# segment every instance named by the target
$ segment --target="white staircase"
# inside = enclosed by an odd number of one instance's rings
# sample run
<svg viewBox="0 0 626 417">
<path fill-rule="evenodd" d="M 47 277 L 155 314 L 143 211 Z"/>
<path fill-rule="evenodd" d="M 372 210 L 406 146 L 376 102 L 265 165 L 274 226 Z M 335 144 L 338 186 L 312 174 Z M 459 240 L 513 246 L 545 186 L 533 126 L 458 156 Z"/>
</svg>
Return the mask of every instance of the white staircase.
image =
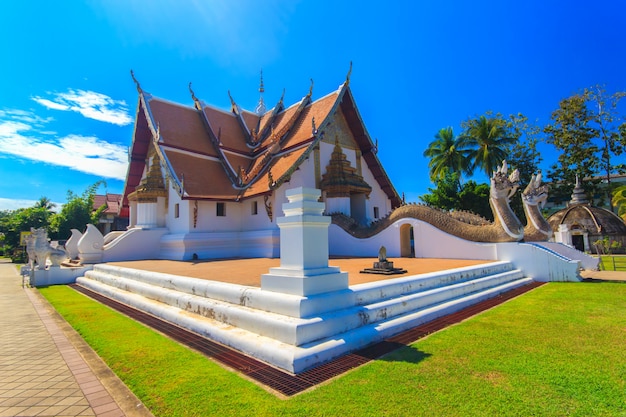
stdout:
<svg viewBox="0 0 626 417">
<path fill-rule="evenodd" d="M 261 290 L 257 288 L 187 277 L 145 271 L 104 264 L 97 265 L 83 277 L 76 279 L 79 285 L 193 331 L 290 372 L 298 373 L 346 353 L 387 338 L 395 334 L 526 284 L 533 282 L 508 262 L 495 262 L 486 264 L 433 273 L 417 275 L 352 286 L 345 290 L 305 297 Z"/>
</svg>

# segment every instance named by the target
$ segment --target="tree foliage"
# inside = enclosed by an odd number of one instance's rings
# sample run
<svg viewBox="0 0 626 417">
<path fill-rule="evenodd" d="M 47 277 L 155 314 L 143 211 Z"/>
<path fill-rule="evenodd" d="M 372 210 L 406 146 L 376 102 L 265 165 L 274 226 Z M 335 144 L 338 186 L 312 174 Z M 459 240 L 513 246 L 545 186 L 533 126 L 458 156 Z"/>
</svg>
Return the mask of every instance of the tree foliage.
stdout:
<svg viewBox="0 0 626 417">
<path fill-rule="evenodd" d="M 53 213 L 45 207 L 36 206 L 0 212 L 0 254 L 7 256 L 15 257 L 16 250 L 20 247 L 20 238 L 21 232 L 28 232 L 32 228 L 49 228 L 49 224 Z"/>
<path fill-rule="evenodd" d="M 52 235 L 57 239 L 68 239 L 71 235 L 71 229 L 84 230 L 88 223 L 97 223 L 99 217 L 101 213 L 106 207 L 104 206 L 94 212 L 93 207 L 94 197 L 99 186 L 105 182 L 99 181 L 86 189 L 82 195 L 75 195 L 72 191 L 68 191 L 67 196 L 67 202 L 59 213 L 53 217 L 51 223 Z"/>
<path fill-rule="evenodd" d="M 470 148 L 469 156 L 470 170 L 472 171 L 476 169 L 483 172 L 489 177 L 508 156 L 508 148 L 516 141 L 512 135 L 508 124 L 503 118 L 489 114 L 487 115 L 482 115 L 477 118 L 467 120 L 461 125 L 465 128 L 462 136 Z"/>
<path fill-rule="evenodd" d="M 435 140 L 430 143 L 423 154 L 426 157 L 430 158 L 429 164 L 431 180 L 442 179 L 448 171 L 455 172 L 460 174 L 465 173 L 471 175 L 469 155 L 470 151 L 467 141 L 464 137 L 455 137 L 452 127 L 440 129 L 435 136 Z"/>
<path fill-rule="evenodd" d="M 443 176 L 435 180 L 435 188 L 429 188 L 430 193 L 418 197 L 427 205 L 445 210 L 462 210 L 469 211 L 482 216 L 493 221 L 493 215 L 489 203 L 489 186 L 486 184 L 479 184 L 471 180 L 462 185 L 459 179 L 459 173 L 446 169 Z"/>
<path fill-rule="evenodd" d="M 626 185 L 623 185 L 616 188 L 615 189 L 612 196 L 612 202 L 613 206 L 617 209 L 617 214 L 626 222 Z"/>
<path fill-rule="evenodd" d="M 618 104 L 625 95 L 624 91 L 608 95 L 602 87 L 596 86 L 561 100 L 557 109 L 551 113 L 551 123 L 545 126 L 546 140 L 560 152 L 556 163 L 551 166 L 548 176 L 554 183 L 551 192 L 557 199 L 566 200 L 577 177 L 585 180 L 583 184 L 589 201 L 594 202 L 595 195 L 599 195 L 599 179 L 589 180 L 602 173 L 609 186 L 608 190 L 610 199 L 611 185 L 611 176 L 624 167 L 613 163 L 614 158 L 622 154 L 626 145 L 626 137 L 622 133 L 623 118 L 618 114 Z"/>
</svg>

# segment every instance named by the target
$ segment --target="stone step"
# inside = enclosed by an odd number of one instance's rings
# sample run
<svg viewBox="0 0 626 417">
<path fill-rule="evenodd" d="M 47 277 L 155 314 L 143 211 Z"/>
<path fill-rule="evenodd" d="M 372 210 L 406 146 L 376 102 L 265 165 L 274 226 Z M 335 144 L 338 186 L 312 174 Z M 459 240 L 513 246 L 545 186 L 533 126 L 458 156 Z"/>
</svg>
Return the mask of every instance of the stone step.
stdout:
<svg viewBox="0 0 626 417">
<path fill-rule="evenodd" d="M 82 279 L 78 283 L 96 292 L 124 303 L 207 337 L 215 341 L 229 346 L 289 372 L 298 373 L 347 353 L 387 338 L 400 332 L 435 319 L 510 290 L 532 282 L 531 278 L 520 278 L 481 291 L 468 294 L 439 303 L 405 314 L 372 323 L 366 323 L 358 327 L 312 342 L 298 346 L 248 330 L 223 323 L 213 318 L 191 314 L 179 308 L 152 300 L 137 294 L 115 288 L 92 280 Z"/>
<path fill-rule="evenodd" d="M 133 293 L 158 303 L 172 306 L 186 312 L 216 320 L 227 325 L 233 326 L 286 343 L 298 346 L 351 330 L 367 324 L 380 322 L 459 297 L 482 291 L 523 278 L 521 271 L 513 270 L 421 291 L 422 286 L 416 285 L 412 287 L 415 292 L 393 298 L 385 297 L 372 298 L 371 296 L 361 297 L 358 289 L 344 295 L 355 300 L 373 299 L 370 304 L 362 305 L 354 303 L 341 309 L 303 318 L 294 317 L 270 311 L 258 310 L 242 303 L 241 298 L 228 297 L 217 299 L 178 290 L 195 282 L 199 286 L 207 281 L 191 278 L 171 276 L 166 280 L 137 280 L 137 275 L 146 275 L 144 271 L 95 268 L 83 278 L 78 279 L 77 283 L 102 294 L 128 304 L 134 299 L 127 294 Z M 275 297 L 276 293 L 262 291 L 254 293 L 258 304 L 271 305 L 271 300 L 262 301 L 264 296 Z M 369 292 L 371 288 L 365 288 L 364 291 Z M 122 277 L 126 273 L 130 278 Z M 400 287 L 404 283 L 397 283 Z M 224 298 L 231 298 L 228 302 Z"/>
</svg>

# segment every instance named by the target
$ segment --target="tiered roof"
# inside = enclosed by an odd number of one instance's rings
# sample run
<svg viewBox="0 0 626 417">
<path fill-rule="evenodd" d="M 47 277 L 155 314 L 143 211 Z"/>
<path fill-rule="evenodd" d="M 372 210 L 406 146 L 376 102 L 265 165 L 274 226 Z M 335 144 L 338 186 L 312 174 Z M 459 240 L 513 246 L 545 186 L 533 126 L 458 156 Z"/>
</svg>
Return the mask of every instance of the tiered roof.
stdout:
<svg viewBox="0 0 626 417">
<path fill-rule="evenodd" d="M 231 97 L 231 109 L 226 111 L 207 105 L 197 98 L 189 85 L 194 107 L 184 106 L 155 97 L 141 89 L 138 82 L 139 100 L 124 194 L 124 205 L 127 209 L 127 197 L 140 183 L 149 149 L 152 144 L 170 180 L 183 199 L 236 201 L 270 193 L 286 181 L 322 139 L 325 126 L 332 121 L 334 115 L 339 109 L 346 119 L 364 159 L 380 186 L 391 200 L 393 206 L 400 206 L 400 199 L 376 156 L 376 150 L 362 122 L 346 80 L 339 89 L 317 100 L 312 100 L 312 83 L 308 94 L 300 101 L 285 109 L 282 96 L 275 108 L 261 114 L 242 110 Z"/>
</svg>

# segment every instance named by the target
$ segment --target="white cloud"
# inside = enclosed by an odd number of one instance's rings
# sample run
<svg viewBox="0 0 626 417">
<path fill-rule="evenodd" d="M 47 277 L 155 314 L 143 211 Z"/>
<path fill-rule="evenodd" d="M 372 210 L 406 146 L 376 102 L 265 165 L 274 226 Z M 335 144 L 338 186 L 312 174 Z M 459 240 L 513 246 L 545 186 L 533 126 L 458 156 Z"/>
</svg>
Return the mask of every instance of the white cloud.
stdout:
<svg viewBox="0 0 626 417">
<path fill-rule="evenodd" d="M 42 126 L 54 119 L 50 117 L 44 118 L 39 116 L 31 112 L 26 111 L 17 109 L 0 109 L 0 119 L 9 119 L 19 121 L 38 126 Z"/>
<path fill-rule="evenodd" d="M 132 119 L 128 112 L 128 107 L 125 101 L 121 100 L 115 100 L 106 95 L 92 91 L 76 90 L 71 89 L 65 93 L 55 93 L 52 99 L 43 98 L 38 96 L 32 97 L 32 100 L 50 109 L 65 111 L 73 111 L 81 114 L 87 118 L 123 126 L 131 123 Z"/>
<path fill-rule="evenodd" d="M 15 210 L 21 208 L 27 208 L 32 207 L 39 201 L 36 200 L 12 199 L 4 198 L 0 198 L 0 211 L 9 210 Z M 53 208 L 53 211 L 57 212 L 61 210 L 63 203 L 53 203 L 57 205 Z"/>
<path fill-rule="evenodd" d="M 22 158 L 64 167 L 105 178 L 124 179 L 127 168 L 127 151 L 126 147 L 108 142 L 92 136 L 68 135 L 60 138 L 46 136 L 32 126 L 19 120 L 4 120 L 0 119 L 0 152 Z M 5 112 L 4 117 L 9 113 Z"/>
</svg>

